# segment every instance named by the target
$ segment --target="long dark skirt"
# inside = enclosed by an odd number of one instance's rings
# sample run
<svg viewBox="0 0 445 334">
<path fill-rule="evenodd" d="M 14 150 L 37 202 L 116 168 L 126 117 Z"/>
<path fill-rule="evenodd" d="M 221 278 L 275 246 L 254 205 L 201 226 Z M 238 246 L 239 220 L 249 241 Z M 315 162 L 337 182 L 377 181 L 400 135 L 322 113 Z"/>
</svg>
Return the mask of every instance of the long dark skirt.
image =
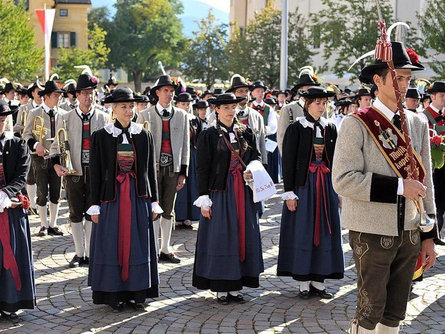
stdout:
<svg viewBox="0 0 445 334">
<path fill-rule="evenodd" d="M 213 203 L 211 220 L 201 216 L 197 239 L 192 286 L 204 290 L 209 289 L 216 292 L 224 292 L 241 290 L 243 286 L 255 288 L 259 286 L 259 274 L 264 271 L 259 225 L 258 210 L 252 200 L 252 193 L 249 188 L 245 186 L 245 197 L 246 201 L 245 214 L 245 238 L 246 252 L 245 261 L 241 262 L 239 258 L 238 233 L 238 224 L 232 174 L 229 174 L 227 191 L 212 192 L 210 196 Z"/>
<path fill-rule="evenodd" d="M 158 297 L 158 283 L 159 285 L 157 262 L 150 200 L 142 198 L 136 196 L 135 181 L 131 178 L 130 192 L 131 202 L 131 242 L 129 266 L 129 278 L 124 282 L 121 277 L 122 269 L 119 264 L 118 257 L 118 248 L 119 226 L 118 222 L 119 210 L 120 186 L 117 187 L 116 201 L 101 204 L 101 212 L 98 224 L 93 224 L 91 240 L 91 249 L 88 282 L 93 291 L 93 303 L 98 304 L 110 304 L 132 300 L 138 303 L 144 302 L 146 298 Z"/>
<path fill-rule="evenodd" d="M 333 189 L 330 173 L 325 174 L 325 179 L 327 210 L 332 233 L 330 234 L 323 204 L 321 216 L 320 243 L 317 248 L 314 244 L 314 235 L 316 200 L 316 174 L 309 173 L 306 185 L 295 189 L 295 193 L 299 198 L 297 209 L 294 213 L 289 211 L 285 202 L 283 203 L 277 273 L 278 276 L 291 276 L 297 280 L 303 281 L 312 280 L 321 282 L 325 279 L 341 279 L 344 275 L 344 261 L 342 248 L 341 227 L 338 211 L 338 196 Z"/>
<path fill-rule="evenodd" d="M 22 286 L 20 291 L 17 291 L 15 283 L 10 270 L 6 271 L 3 265 L 3 248 L 0 242 L 0 310 L 11 312 L 15 312 L 20 309 L 33 309 L 36 303 L 35 298 L 35 285 L 30 230 L 29 223 L 27 215 L 21 207 L 13 209 L 7 209 L 10 232 L 10 242 L 13 253 L 17 263 Z"/>
<path fill-rule="evenodd" d="M 282 176 L 282 166 L 281 157 L 279 153 L 278 147 L 277 147 L 274 152 L 268 152 L 267 157 L 268 164 L 267 165 L 267 169 L 266 169 L 275 184 L 281 182 Z M 275 134 L 268 136 L 268 138 L 276 142 L 277 140 L 277 136 L 278 135 Z"/>
<path fill-rule="evenodd" d="M 193 202 L 199 197 L 199 193 L 198 189 L 196 171 L 196 150 L 192 144 L 190 146 L 190 158 L 189 173 L 184 186 L 177 194 L 176 202 L 175 207 L 175 217 L 176 221 L 184 221 L 186 220 L 195 221 L 199 220 L 200 216 L 200 208 L 193 205 Z"/>
</svg>

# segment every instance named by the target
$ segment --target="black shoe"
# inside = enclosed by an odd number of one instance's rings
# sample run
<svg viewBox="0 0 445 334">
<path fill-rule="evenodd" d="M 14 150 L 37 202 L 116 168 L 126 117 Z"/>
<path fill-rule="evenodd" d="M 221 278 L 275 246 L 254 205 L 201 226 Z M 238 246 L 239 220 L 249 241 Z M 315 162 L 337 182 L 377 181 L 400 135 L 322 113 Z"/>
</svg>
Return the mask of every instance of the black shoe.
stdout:
<svg viewBox="0 0 445 334">
<path fill-rule="evenodd" d="M 79 267 L 82 259 L 76 255 L 75 255 L 71 261 L 69 263 L 69 268 L 74 268 Z"/>
<path fill-rule="evenodd" d="M 113 313 L 119 313 L 123 311 L 124 309 L 124 304 L 123 302 L 120 302 L 116 303 L 110 304 L 110 306 L 113 310 Z"/>
<path fill-rule="evenodd" d="M 48 230 L 48 235 L 59 236 L 63 236 L 63 232 L 58 229 L 60 228 L 56 227 L 49 227 Z"/>
<path fill-rule="evenodd" d="M 229 300 L 239 303 L 240 303 L 244 302 L 244 298 L 242 294 L 240 293 L 239 293 L 235 295 L 230 294 L 232 293 L 228 293 L 228 296 Z"/>
<path fill-rule="evenodd" d="M 434 241 L 435 245 L 437 245 L 444 246 L 445 244 L 445 242 L 439 238 L 435 238 Z"/>
<path fill-rule="evenodd" d="M 219 297 L 217 297 L 217 302 L 220 304 L 224 305 L 228 305 L 229 303 L 229 295 L 223 295 Z"/>
<path fill-rule="evenodd" d="M 40 237 L 47 235 L 47 231 L 46 227 L 42 226 L 37 234 L 37 236 L 41 236 Z"/>
<path fill-rule="evenodd" d="M 318 296 L 323 299 L 331 299 L 333 298 L 333 294 L 328 292 L 327 291 L 326 289 L 322 290 L 320 290 L 316 288 L 311 284 L 310 287 L 310 292 L 313 294 Z"/>
<path fill-rule="evenodd" d="M 307 298 L 308 300 L 310 296 L 310 292 L 308 290 L 304 290 L 299 292 L 299 297 L 306 300 Z"/>
<path fill-rule="evenodd" d="M 143 303 L 131 302 L 130 303 L 130 304 L 135 311 L 144 311 L 145 309 L 144 305 Z"/>
<path fill-rule="evenodd" d="M 182 227 L 182 229 L 187 230 L 193 230 L 193 226 L 191 225 L 183 224 Z"/>
<path fill-rule="evenodd" d="M 79 263 L 81 267 L 82 266 L 89 266 L 89 257 L 88 257 L 84 256 L 86 257 L 81 258 Z"/>
<path fill-rule="evenodd" d="M 14 323 L 18 323 L 20 319 L 19 319 L 18 315 L 14 312 L 8 313 L 3 312 L 5 311 L 0 311 L 1 318 L 12 321 Z"/>
<path fill-rule="evenodd" d="M 168 262 L 172 263 L 177 264 L 181 262 L 182 261 L 178 258 L 172 253 L 166 254 L 162 252 L 160 252 L 159 258 L 159 262 Z"/>
</svg>

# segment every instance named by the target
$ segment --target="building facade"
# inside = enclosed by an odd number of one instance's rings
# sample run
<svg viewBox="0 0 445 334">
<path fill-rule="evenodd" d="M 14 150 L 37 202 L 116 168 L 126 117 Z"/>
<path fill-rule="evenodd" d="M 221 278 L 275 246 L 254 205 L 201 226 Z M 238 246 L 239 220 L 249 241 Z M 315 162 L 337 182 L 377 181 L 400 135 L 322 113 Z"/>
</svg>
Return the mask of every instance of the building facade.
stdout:
<svg viewBox="0 0 445 334">
<path fill-rule="evenodd" d="M 44 48 L 44 36 L 38 19 L 35 10 L 38 9 L 43 9 L 46 4 L 46 9 L 55 8 L 55 15 L 51 40 L 51 66 L 57 65 L 57 60 L 59 53 L 59 48 L 66 48 L 75 47 L 86 50 L 88 47 L 88 13 L 91 7 L 91 0 L 29 0 L 27 5 L 31 15 L 30 25 L 34 28 L 36 42 L 38 47 Z"/>
</svg>

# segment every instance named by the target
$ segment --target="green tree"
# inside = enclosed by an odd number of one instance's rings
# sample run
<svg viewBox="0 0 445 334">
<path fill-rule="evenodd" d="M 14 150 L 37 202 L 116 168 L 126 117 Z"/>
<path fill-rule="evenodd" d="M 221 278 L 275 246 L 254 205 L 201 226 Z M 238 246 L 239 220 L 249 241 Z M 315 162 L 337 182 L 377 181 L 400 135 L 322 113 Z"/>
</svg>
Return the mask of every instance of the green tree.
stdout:
<svg viewBox="0 0 445 334">
<path fill-rule="evenodd" d="M 193 32 L 194 38 L 190 40 L 188 50 L 184 57 L 182 69 L 185 76 L 191 79 L 201 79 L 209 90 L 214 83 L 216 79 L 221 79 L 227 76 L 227 56 L 225 50 L 227 42 L 227 25 L 223 24 L 216 25 L 215 21 L 215 17 L 210 10 L 206 18 L 201 19 L 198 23 L 199 25 L 199 30 Z"/>
<path fill-rule="evenodd" d="M 361 0 L 338 1 L 332 0 L 322 0 L 324 9 L 317 13 L 311 15 L 312 27 L 311 32 L 312 38 L 318 31 L 320 34 L 320 40 L 324 47 L 324 57 L 326 61 L 324 68 L 331 70 L 340 77 L 344 75 L 353 61 L 360 56 L 375 48 L 378 35 L 377 23 L 378 17 L 375 1 Z M 392 8 L 389 0 L 381 0 L 382 8 L 382 13 L 389 27 L 392 16 Z M 370 59 L 363 59 L 360 64 L 355 67 L 356 73 L 366 63 Z M 328 64 L 334 64 L 329 67 Z"/>
<path fill-rule="evenodd" d="M 108 64 L 110 68 L 124 68 L 133 78 L 136 91 L 140 91 L 142 76 L 155 76 L 160 74 L 158 62 L 162 62 L 166 68 L 179 66 L 181 60 L 183 48 L 185 44 L 183 39 L 181 22 L 177 15 L 182 13 L 182 5 L 179 0 L 117 0 L 115 4 L 116 13 L 109 29 L 106 41 L 111 50 Z"/>
<path fill-rule="evenodd" d="M 104 68 L 107 61 L 110 50 L 105 44 L 105 40 L 107 32 L 100 28 L 97 24 L 93 24 L 91 30 L 88 30 L 88 50 L 83 50 L 79 48 L 68 48 L 70 49 L 61 48 L 57 66 L 52 69 L 52 73 L 57 72 L 62 80 L 75 79 L 79 76 L 79 69 L 77 69 L 73 66 L 80 65 L 88 65 L 91 69 L 94 72 Z"/>
<path fill-rule="evenodd" d="M 0 1 L 0 32 L 1 30 L 0 46 L 0 77 L 5 77 L 17 80 L 22 80 L 31 78 L 37 73 L 42 71 L 44 66 L 43 55 L 43 50 L 37 48 L 34 37 L 34 31 L 29 25 L 30 15 L 25 8 L 23 0 L 17 5 L 11 0 Z"/>
<path fill-rule="evenodd" d="M 108 8 L 104 6 L 100 7 L 91 8 L 89 12 L 88 13 L 88 29 L 91 30 L 93 29 L 95 24 L 96 24 L 101 28 L 107 31 L 109 28 L 110 22 L 110 18 L 109 20 L 110 13 Z"/>
<path fill-rule="evenodd" d="M 263 80 L 269 87 L 277 87 L 279 84 L 280 73 L 281 17 L 281 12 L 276 9 L 273 2 L 268 2 L 265 8 L 261 11 L 255 14 L 254 18 L 248 25 L 244 34 L 241 34 L 239 29 L 236 30 L 228 44 L 227 51 L 230 69 L 253 80 Z M 293 82 L 298 75 L 298 68 L 310 64 L 312 53 L 309 48 L 309 41 L 304 32 L 306 22 L 299 13 L 298 9 L 289 15 L 288 57 L 289 71 L 289 80 Z"/>
<path fill-rule="evenodd" d="M 426 9 L 424 15 L 418 15 L 419 23 L 421 31 L 424 36 L 424 42 L 425 46 L 433 50 L 432 57 L 435 61 L 437 56 L 445 54 L 445 2 L 442 0 L 429 0 L 426 5 Z M 445 61 L 438 60 L 430 64 L 431 68 L 438 74 L 437 79 L 445 77 Z"/>
</svg>

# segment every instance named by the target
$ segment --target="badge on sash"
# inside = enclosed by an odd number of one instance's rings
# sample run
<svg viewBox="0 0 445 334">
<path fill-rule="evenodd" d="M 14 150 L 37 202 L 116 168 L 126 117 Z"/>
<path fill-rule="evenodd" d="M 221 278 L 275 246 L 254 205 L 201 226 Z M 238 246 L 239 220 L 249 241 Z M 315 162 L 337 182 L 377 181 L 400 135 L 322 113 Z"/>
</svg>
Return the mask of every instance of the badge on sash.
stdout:
<svg viewBox="0 0 445 334">
<path fill-rule="evenodd" d="M 393 133 L 391 128 L 388 128 L 384 130 L 383 131 L 380 125 L 380 121 L 374 120 L 375 125 L 379 128 L 379 134 L 378 138 L 382 143 L 383 147 L 394 150 L 397 148 L 397 143 L 398 139 L 397 136 Z"/>
</svg>

